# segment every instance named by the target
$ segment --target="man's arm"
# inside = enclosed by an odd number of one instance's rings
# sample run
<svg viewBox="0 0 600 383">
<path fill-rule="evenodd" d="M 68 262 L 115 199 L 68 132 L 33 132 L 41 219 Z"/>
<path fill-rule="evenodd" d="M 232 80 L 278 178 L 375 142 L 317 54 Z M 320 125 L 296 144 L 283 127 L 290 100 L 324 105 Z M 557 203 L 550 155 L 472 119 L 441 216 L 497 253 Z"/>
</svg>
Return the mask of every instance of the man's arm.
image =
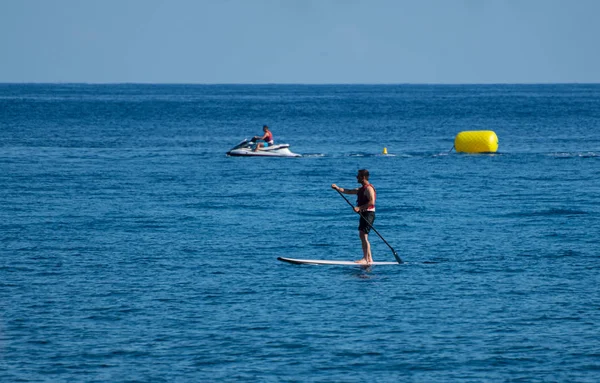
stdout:
<svg viewBox="0 0 600 383">
<path fill-rule="evenodd" d="M 359 189 L 346 189 L 338 187 L 336 184 L 332 184 L 331 187 L 336 190 L 344 194 L 358 194 Z"/>
</svg>

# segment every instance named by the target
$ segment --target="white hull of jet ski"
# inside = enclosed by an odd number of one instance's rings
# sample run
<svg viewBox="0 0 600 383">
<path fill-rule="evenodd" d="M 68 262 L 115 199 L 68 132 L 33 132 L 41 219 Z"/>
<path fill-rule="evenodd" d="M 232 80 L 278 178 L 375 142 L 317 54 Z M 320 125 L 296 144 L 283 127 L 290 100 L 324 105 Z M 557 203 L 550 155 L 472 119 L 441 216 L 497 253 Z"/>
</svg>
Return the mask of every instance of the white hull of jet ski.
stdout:
<svg viewBox="0 0 600 383">
<path fill-rule="evenodd" d="M 301 157 L 301 155 L 292 152 L 289 148 L 290 144 L 280 144 L 270 145 L 266 148 L 262 148 L 256 151 L 253 150 L 255 143 L 251 141 L 245 140 L 239 144 L 226 153 L 229 156 L 252 156 L 275 157 Z"/>
</svg>

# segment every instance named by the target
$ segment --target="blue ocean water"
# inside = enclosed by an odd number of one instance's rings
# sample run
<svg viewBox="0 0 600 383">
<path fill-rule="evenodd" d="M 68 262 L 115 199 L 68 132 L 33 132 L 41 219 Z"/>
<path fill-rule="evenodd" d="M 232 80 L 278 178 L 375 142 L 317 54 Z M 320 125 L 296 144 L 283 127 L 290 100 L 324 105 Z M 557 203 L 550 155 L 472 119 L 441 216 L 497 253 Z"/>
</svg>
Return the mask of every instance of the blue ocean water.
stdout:
<svg viewBox="0 0 600 383">
<path fill-rule="evenodd" d="M 136 381 L 491 382 L 600 382 L 600 297 L 598 289 L 600 282 L 600 85 L 170 85 L 0 84 L 0 381 L 22 381 Z M 356 216 L 330 185 L 356 186 L 356 169 L 368 168 L 378 194 L 376 228 L 407 263 L 398 266 L 352 267 L 300 266 L 278 262 L 277 257 L 350 260 L 361 258 Z M 260 133 L 263 124 L 269 124 L 277 141 L 291 143 L 291 150 L 305 155 L 298 159 L 226 157 L 225 152 L 240 140 Z M 499 138 L 499 152 L 488 155 L 459 154 L 452 150 L 454 137 L 462 130 L 494 130 Z M 376 235 L 370 235 L 375 261 L 393 261 L 392 251 Z"/>
</svg>

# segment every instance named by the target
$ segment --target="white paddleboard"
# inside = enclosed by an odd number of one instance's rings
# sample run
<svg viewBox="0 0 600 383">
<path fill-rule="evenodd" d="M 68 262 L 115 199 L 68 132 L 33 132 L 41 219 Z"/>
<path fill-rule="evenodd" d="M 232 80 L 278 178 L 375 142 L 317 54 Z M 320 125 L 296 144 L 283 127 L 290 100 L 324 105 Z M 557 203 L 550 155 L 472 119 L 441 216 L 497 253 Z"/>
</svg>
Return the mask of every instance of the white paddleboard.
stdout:
<svg viewBox="0 0 600 383">
<path fill-rule="evenodd" d="M 291 258 L 279 257 L 277 259 L 281 261 L 290 263 L 294 264 L 317 265 L 336 265 L 355 266 L 359 266 L 366 267 L 364 266 L 387 265 L 400 265 L 396 262 L 374 262 L 368 265 L 366 264 L 360 264 L 353 261 L 346 261 L 324 260 L 295 259 Z"/>
</svg>

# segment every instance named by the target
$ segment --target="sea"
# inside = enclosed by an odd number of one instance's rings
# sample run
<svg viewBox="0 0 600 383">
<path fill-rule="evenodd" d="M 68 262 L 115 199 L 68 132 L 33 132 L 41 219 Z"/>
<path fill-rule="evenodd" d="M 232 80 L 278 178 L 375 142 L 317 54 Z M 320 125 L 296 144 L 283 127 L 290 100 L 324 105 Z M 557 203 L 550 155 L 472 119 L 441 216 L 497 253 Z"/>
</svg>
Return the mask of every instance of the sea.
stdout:
<svg viewBox="0 0 600 383">
<path fill-rule="evenodd" d="M 0 84 L 0 382 L 600 382 L 600 84 L 460 85 L 308 85 Z M 369 236 L 375 261 L 394 261 L 394 250 L 405 263 L 371 267 L 296 265 L 280 262 L 277 257 L 330 260 L 356 260 L 362 257 L 357 215 L 330 184 L 355 189 L 358 169 L 368 169 L 377 194 L 375 229 Z M 277 143 L 287 143 L 300 158 L 227 157 L 226 152 L 240 141 L 262 133 L 262 125 L 269 125 Z M 458 132 L 491 129 L 499 138 L 498 152 L 485 154 L 458 153 L 453 147 Z"/>
</svg>

